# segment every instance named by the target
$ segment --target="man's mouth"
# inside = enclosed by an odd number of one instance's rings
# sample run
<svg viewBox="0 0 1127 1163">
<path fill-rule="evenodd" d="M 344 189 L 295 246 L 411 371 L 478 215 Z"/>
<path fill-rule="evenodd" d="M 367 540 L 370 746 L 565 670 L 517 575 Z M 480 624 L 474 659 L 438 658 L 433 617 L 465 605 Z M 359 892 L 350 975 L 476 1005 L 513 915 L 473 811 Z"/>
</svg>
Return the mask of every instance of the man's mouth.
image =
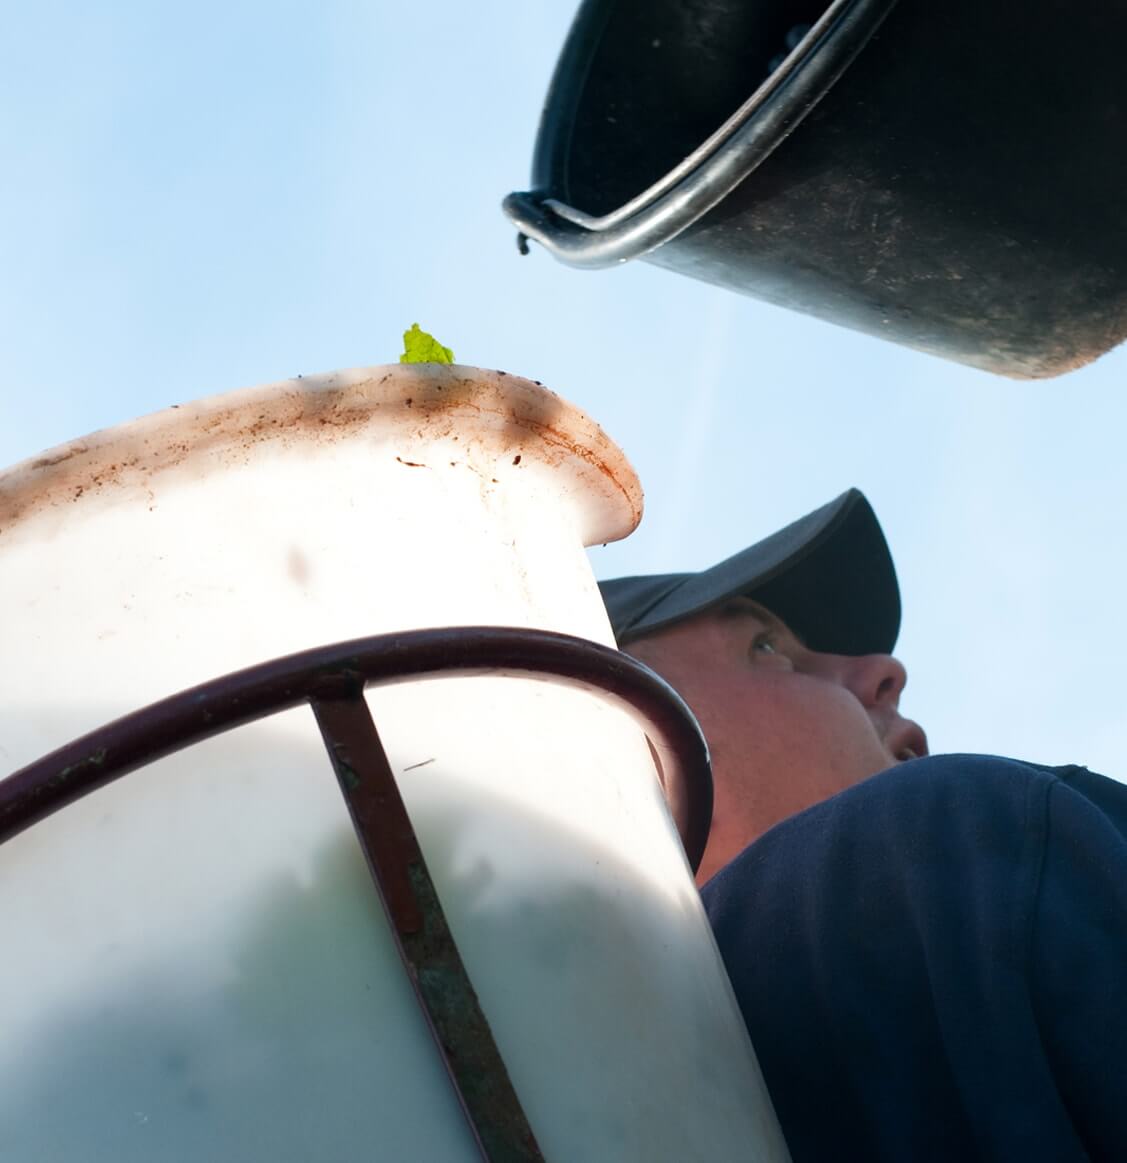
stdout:
<svg viewBox="0 0 1127 1163">
<path fill-rule="evenodd" d="M 918 725 L 910 720 L 902 720 L 888 741 L 889 748 L 897 762 L 903 762 L 927 756 L 929 752 L 926 736 Z"/>
</svg>

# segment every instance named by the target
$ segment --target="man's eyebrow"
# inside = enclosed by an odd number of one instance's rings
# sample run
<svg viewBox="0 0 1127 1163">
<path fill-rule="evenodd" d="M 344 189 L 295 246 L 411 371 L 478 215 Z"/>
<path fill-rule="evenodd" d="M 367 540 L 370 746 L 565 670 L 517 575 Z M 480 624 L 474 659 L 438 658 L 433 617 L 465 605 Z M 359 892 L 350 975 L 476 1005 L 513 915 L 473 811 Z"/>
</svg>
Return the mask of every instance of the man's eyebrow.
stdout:
<svg viewBox="0 0 1127 1163">
<path fill-rule="evenodd" d="M 785 623 L 775 615 L 754 600 L 738 594 L 726 600 L 716 608 L 716 612 L 719 616 L 727 619 L 741 617 L 753 617 L 765 623 L 781 628 L 786 629 Z"/>
<path fill-rule="evenodd" d="M 786 634 L 801 644 L 802 639 L 785 621 L 755 600 L 742 595 L 736 595 L 722 602 L 716 609 L 717 615 L 724 619 L 733 619 L 743 617 L 754 618 L 769 628 Z"/>
</svg>

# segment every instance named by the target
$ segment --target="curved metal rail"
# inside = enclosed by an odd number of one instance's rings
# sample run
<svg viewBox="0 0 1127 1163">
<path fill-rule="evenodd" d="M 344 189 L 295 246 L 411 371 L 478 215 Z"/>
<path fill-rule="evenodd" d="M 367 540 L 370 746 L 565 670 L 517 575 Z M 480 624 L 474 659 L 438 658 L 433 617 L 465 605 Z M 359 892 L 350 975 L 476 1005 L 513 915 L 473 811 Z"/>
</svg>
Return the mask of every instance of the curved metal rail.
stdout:
<svg viewBox="0 0 1127 1163">
<path fill-rule="evenodd" d="M 305 702 L 311 706 L 407 972 L 481 1154 L 490 1163 L 539 1163 L 543 1158 L 453 938 L 363 693 L 365 687 L 443 675 L 517 676 L 556 682 L 588 691 L 629 712 L 646 731 L 658 760 L 666 795 L 693 869 L 699 865 L 711 820 L 712 790 L 708 750 L 692 712 L 661 678 L 629 656 L 585 640 L 546 631 L 469 626 L 388 634 L 317 648 L 251 667 L 166 698 L 79 738 L 0 781 L 0 843 L 91 792 L 151 762 L 210 737 Z"/>
</svg>

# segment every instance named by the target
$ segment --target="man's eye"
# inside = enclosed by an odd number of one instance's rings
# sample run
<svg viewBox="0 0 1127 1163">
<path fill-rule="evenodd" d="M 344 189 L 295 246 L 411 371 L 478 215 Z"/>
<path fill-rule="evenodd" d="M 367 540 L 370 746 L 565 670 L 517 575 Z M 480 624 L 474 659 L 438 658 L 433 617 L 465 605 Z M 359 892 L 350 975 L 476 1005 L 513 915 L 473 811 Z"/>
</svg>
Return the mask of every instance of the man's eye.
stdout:
<svg viewBox="0 0 1127 1163">
<path fill-rule="evenodd" d="M 775 654 L 778 653 L 777 647 L 772 633 L 768 631 L 764 631 L 754 637 L 751 646 L 751 653 Z"/>
</svg>

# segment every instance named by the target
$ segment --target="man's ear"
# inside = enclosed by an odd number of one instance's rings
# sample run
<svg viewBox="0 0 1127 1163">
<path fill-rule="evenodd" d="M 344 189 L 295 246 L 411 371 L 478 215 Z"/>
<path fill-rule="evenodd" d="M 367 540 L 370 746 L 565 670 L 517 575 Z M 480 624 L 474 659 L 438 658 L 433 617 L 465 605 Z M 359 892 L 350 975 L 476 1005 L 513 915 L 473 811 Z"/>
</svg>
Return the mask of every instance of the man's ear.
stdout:
<svg viewBox="0 0 1127 1163">
<path fill-rule="evenodd" d="M 657 671 L 656 660 L 656 652 L 653 648 L 652 640 L 648 637 L 642 637 L 631 641 L 619 647 L 620 651 L 627 654 Z"/>
</svg>

